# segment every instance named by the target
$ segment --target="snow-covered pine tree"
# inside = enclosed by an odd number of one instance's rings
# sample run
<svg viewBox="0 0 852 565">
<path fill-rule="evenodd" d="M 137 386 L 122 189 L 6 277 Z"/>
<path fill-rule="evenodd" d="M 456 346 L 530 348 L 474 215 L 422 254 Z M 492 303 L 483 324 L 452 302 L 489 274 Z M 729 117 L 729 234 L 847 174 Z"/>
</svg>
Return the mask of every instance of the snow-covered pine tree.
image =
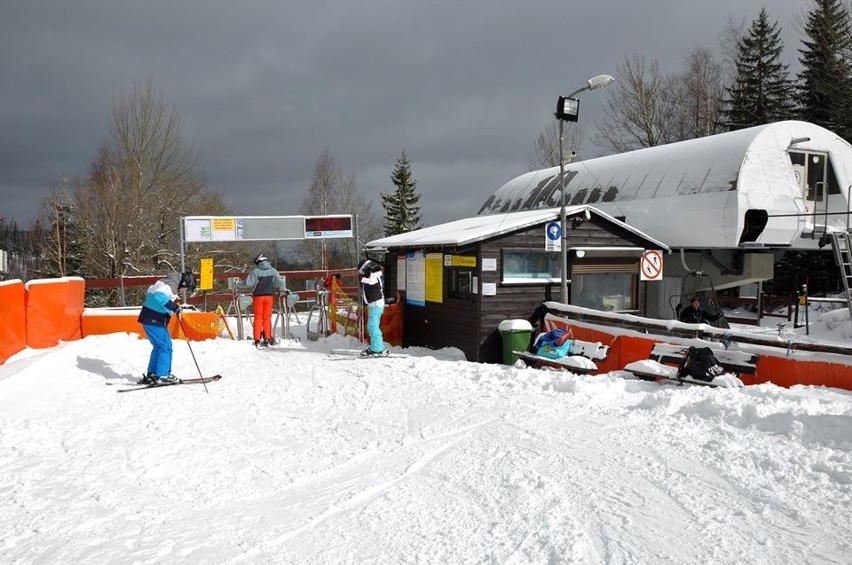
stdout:
<svg viewBox="0 0 852 565">
<path fill-rule="evenodd" d="M 839 0 L 813 0 L 814 7 L 808 14 L 804 29 L 803 49 L 799 49 L 803 69 L 798 73 L 799 103 L 799 115 L 801 119 L 820 125 L 833 131 L 848 141 L 852 141 L 852 61 L 849 56 L 852 51 L 852 31 L 850 27 L 850 14 L 844 3 Z"/>
<path fill-rule="evenodd" d="M 396 163 L 390 178 L 395 186 L 395 191 L 388 193 L 381 193 L 382 203 L 386 213 L 384 223 L 385 235 L 390 236 L 421 228 L 421 216 L 419 202 L 420 196 L 416 188 L 417 181 L 413 179 L 410 164 L 404 149 Z"/>
<path fill-rule="evenodd" d="M 783 47 L 777 22 L 770 25 L 766 9 L 763 7 L 757 19 L 753 21 L 748 31 L 737 42 L 735 53 L 735 73 L 733 84 L 725 89 L 727 94 L 723 111 L 723 120 L 730 131 L 792 118 L 794 114 L 794 103 L 795 89 L 794 82 L 788 77 L 788 66 L 780 61 Z"/>
</svg>

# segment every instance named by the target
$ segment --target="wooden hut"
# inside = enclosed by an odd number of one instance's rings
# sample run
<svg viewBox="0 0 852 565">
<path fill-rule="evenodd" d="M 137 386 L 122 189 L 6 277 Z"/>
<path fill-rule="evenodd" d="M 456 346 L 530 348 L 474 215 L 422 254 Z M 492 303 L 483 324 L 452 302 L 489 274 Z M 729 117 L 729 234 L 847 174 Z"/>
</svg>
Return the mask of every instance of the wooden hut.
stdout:
<svg viewBox="0 0 852 565">
<path fill-rule="evenodd" d="M 496 363 L 502 360 L 501 337 L 497 329 L 501 321 L 508 319 L 529 319 L 544 301 L 560 301 L 562 280 L 559 229 L 560 208 L 477 216 L 371 241 L 365 247 L 368 255 L 384 262 L 386 295 L 392 300 L 397 297 L 404 303 L 403 345 L 435 348 L 456 347 L 471 361 Z M 566 208 L 567 226 L 564 242 L 567 246 L 569 303 L 607 311 L 644 314 L 646 285 L 655 283 L 640 281 L 640 265 L 650 250 L 660 259 L 669 247 L 592 206 L 578 205 Z"/>
</svg>

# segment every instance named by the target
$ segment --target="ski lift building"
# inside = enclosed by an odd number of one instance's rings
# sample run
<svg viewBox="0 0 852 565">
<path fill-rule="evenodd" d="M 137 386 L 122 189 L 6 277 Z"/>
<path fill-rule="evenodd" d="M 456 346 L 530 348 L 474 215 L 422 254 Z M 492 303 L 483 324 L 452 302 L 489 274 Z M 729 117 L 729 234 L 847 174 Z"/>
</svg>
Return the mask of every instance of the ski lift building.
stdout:
<svg viewBox="0 0 852 565">
<path fill-rule="evenodd" d="M 821 248 L 827 243 L 826 232 L 848 229 L 850 220 L 850 192 L 852 188 L 852 145 L 821 126 L 799 121 L 784 121 L 721 134 L 567 164 L 564 177 L 566 201 L 569 205 L 585 204 L 594 206 L 679 251 L 682 261 L 667 261 L 665 275 L 680 276 L 689 271 L 712 273 L 719 289 L 773 278 L 772 268 L 780 250 Z M 489 197 L 478 213 L 491 214 L 560 206 L 562 192 L 558 167 L 525 173 L 507 182 Z"/>
</svg>

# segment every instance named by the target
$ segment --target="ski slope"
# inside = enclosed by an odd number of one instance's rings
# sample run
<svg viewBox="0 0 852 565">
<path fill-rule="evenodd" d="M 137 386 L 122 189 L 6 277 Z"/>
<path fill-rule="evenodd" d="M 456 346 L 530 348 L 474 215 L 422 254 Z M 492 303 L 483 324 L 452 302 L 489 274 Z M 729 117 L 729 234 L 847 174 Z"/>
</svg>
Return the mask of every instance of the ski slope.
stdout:
<svg viewBox="0 0 852 565">
<path fill-rule="evenodd" d="M 147 342 L 126 334 L 90 337 L 46 351 L 25 350 L 0 368 L 0 563 L 445 564 L 709 564 L 849 563 L 852 546 L 852 395 L 847 391 L 765 385 L 734 390 L 654 384 L 610 374 L 598 376 L 465 362 L 458 350 L 398 350 L 406 357 L 366 359 L 329 355 L 331 348 L 358 348 L 354 340 L 337 336 L 317 342 L 291 340 L 267 351 L 225 339 L 190 344 L 203 374 L 223 373 L 222 381 L 121 394 L 115 391 L 143 370 L 150 350 Z M 175 342 L 175 374 L 186 377 L 199 376 L 187 343 Z"/>
</svg>

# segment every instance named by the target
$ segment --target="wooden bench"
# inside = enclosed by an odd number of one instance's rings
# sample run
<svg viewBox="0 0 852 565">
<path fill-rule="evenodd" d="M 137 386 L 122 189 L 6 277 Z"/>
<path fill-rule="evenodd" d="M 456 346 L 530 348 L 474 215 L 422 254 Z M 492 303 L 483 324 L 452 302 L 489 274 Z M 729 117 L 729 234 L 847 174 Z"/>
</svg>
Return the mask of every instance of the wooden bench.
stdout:
<svg viewBox="0 0 852 565">
<path fill-rule="evenodd" d="M 728 372 L 739 374 L 755 374 L 758 356 L 747 352 L 724 349 L 721 345 L 715 348 L 713 344 L 707 344 L 703 347 L 709 347 L 721 366 Z M 649 358 L 664 364 L 679 367 L 690 346 L 665 343 L 657 343 L 652 350 Z"/>
<path fill-rule="evenodd" d="M 528 365 L 534 368 L 550 368 L 570 371 L 579 374 L 588 374 L 597 372 L 598 368 L 594 360 L 602 360 L 606 358 L 609 348 L 599 342 L 590 342 L 579 340 L 573 340 L 570 348 L 569 355 L 559 358 L 546 357 L 523 351 L 512 351 Z"/>
<path fill-rule="evenodd" d="M 623 369 L 644 381 L 655 381 L 666 380 L 715 387 L 742 387 L 744 383 L 737 377 L 741 374 L 755 374 L 758 356 L 745 352 L 725 349 L 708 344 L 702 346 L 710 348 L 720 365 L 726 373 L 715 378 L 711 381 L 704 381 L 687 376 L 679 378 L 677 374 L 681 363 L 690 346 L 664 343 L 657 343 L 652 350 L 649 359 L 629 363 Z"/>
</svg>

